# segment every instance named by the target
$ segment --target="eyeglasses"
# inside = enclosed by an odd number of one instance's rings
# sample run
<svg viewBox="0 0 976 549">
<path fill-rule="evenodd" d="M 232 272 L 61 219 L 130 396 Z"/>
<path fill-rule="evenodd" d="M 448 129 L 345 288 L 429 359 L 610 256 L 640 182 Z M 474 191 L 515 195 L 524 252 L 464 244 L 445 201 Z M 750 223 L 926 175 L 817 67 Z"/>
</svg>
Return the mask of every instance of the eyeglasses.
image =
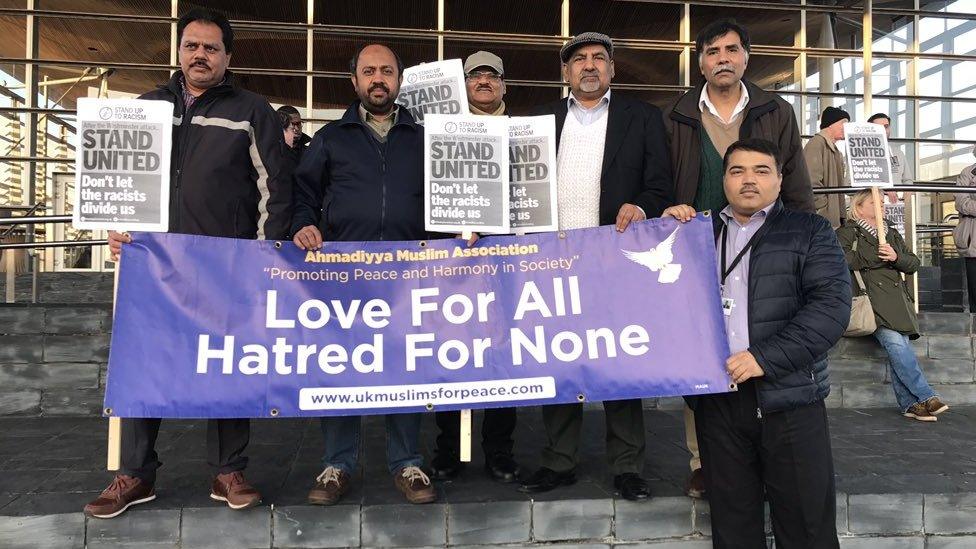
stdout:
<svg viewBox="0 0 976 549">
<path fill-rule="evenodd" d="M 487 71 L 483 71 L 481 72 L 474 72 L 468 73 L 465 77 L 467 81 L 479 81 L 483 78 L 485 78 L 490 82 L 495 83 L 499 83 L 502 78 L 499 74 L 493 72 Z"/>
</svg>

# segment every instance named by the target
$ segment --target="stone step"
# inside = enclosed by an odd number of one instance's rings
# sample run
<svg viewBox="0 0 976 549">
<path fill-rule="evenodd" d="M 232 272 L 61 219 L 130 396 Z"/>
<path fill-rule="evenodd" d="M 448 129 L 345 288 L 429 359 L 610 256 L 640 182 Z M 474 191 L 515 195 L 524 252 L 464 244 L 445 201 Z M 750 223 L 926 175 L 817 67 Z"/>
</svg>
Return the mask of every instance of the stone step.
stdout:
<svg viewBox="0 0 976 549">
<path fill-rule="evenodd" d="M 414 506 L 410 504 L 260 507 L 245 511 L 232 511 L 223 507 L 168 509 L 136 508 L 112 520 L 87 519 L 80 513 L 26 516 L 0 516 L 0 536 L 6 548 L 191 547 L 467 547 L 632 547 L 698 549 L 711 547 L 708 503 L 684 497 L 659 497 L 637 503 L 613 498 L 518 502 L 500 501 Z M 837 528 L 842 548 L 880 547 L 955 548 L 976 546 L 976 493 L 940 494 L 909 493 L 905 494 L 837 494 Z"/>
</svg>

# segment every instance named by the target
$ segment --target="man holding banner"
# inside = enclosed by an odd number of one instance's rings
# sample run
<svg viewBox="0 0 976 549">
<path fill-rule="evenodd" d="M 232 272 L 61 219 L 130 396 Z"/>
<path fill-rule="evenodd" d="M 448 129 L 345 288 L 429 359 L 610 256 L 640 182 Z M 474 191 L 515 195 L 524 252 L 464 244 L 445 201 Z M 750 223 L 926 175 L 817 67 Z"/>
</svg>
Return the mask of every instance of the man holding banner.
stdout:
<svg viewBox="0 0 976 549">
<path fill-rule="evenodd" d="M 224 15 L 197 8 L 182 16 L 177 25 L 181 71 L 174 73 L 168 85 L 139 98 L 172 101 L 174 119 L 171 176 L 170 232 L 244 239 L 280 239 L 287 238 L 291 197 L 291 182 L 280 174 L 284 143 L 278 117 L 265 98 L 237 87 L 233 75 L 227 70 L 233 46 L 233 30 Z M 107 519 L 118 515 L 133 505 L 155 499 L 156 470 L 161 466 L 155 447 L 161 419 L 147 418 L 125 418 L 122 422 L 121 470 L 107 490 L 83 509 L 88 516 Z M 220 419 L 207 421 L 208 462 L 217 472 L 211 488 L 211 498 L 225 503 L 235 510 L 259 504 L 261 496 L 245 479 L 242 472 L 248 460 L 243 454 L 249 440 L 249 419 Z M 119 257 L 123 243 L 131 242 L 129 235 L 110 231 L 109 244 L 113 257 Z"/>
<path fill-rule="evenodd" d="M 824 400 L 830 392 L 827 370 L 827 352 L 841 338 L 850 318 L 851 288 L 844 254 L 828 221 L 811 213 L 787 210 L 779 198 L 783 176 L 778 147 L 767 140 L 749 139 L 731 144 L 724 158 L 724 189 L 729 205 L 713 218 L 727 336 L 731 355 L 726 362 L 726 370 L 738 387 L 732 392 L 686 398 L 694 410 L 705 478 L 709 494 L 713 544 L 717 549 L 766 547 L 764 501 L 768 499 L 776 547 L 837 548 L 836 507 L 832 458 Z M 684 222 L 696 217 L 691 205 L 669 207 L 664 214 Z"/>
<path fill-rule="evenodd" d="M 612 40 L 604 34 L 588 32 L 577 36 L 565 44 L 560 52 L 563 76 L 572 90 L 568 98 L 542 107 L 533 114 L 555 114 L 559 142 L 557 155 L 558 217 L 560 230 L 614 224 L 618 232 L 624 232 L 631 223 L 658 215 L 672 203 L 672 181 L 665 131 L 660 110 L 649 104 L 614 93 L 611 99 L 610 83 L 614 73 Z M 604 402 L 607 433 L 607 451 L 615 486 L 624 498 L 632 500 L 647 499 L 650 494 L 647 482 L 642 477 L 645 443 L 641 399 Z M 521 484 L 520 490 L 528 493 L 540 492 L 575 483 L 582 423 L 582 404 L 543 406 L 543 417 L 548 439 L 542 454 L 541 467 Z"/>
<path fill-rule="evenodd" d="M 357 51 L 350 64 L 351 80 L 359 99 L 346 109 L 342 118 L 325 126 L 316 133 L 295 173 L 296 195 L 293 223 L 294 243 L 304 250 L 319 250 L 324 241 L 385 241 L 425 239 L 423 200 L 423 131 L 406 108 L 400 108 L 395 102 L 402 81 L 403 63 L 389 47 L 373 43 Z M 324 469 L 307 497 L 310 504 L 329 505 L 337 503 L 346 492 L 357 469 L 362 421 L 360 416 L 322 417 L 321 425 L 325 442 Z M 422 457 L 418 449 L 421 413 L 386 415 L 387 464 L 396 486 L 410 503 L 427 503 L 436 500 L 436 493 L 427 475 L 421 469 Z"/>
<path fill-rule="evenodd" d="M 470 113 L 476 115 L 506 116 L 504 70 L 503 61 L 496 55 L 487 51 L 478 51 L 467 57 L 463 65 Z M 489 477 L 500 482 L 510 483 L 516 480 L 520 469 L 513 456 L 513 433 L 516 426 L 517 413 L 515 408 L 488 408 L 483 411 L 482 436 L 482 448 L 485 454 L 485 469 Z M 462 468 L 460 457 L 460 413 L 455 410 L 435 413 L 436 422 L 440 432 L 437 438 L 436 454 L 431 463 L 432 472 L 435 478 L 444 480 L 456 477 Z"/>
</svg>

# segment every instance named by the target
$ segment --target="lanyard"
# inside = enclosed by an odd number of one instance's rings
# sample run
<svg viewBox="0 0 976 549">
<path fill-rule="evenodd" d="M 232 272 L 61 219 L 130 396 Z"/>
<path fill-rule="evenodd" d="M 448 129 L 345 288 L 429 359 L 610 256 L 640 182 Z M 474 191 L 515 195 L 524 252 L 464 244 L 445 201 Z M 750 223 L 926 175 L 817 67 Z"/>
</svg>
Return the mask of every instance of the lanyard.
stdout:
<svg viewBox="0 0 976 549">
<path fill-rule="evenodd" d="M 727 239 L 728 223 L 724 224 L 721 231 L 721 262 L 722 270 L 721 285 L 724 287 L 726 279 L 736 267 L 745 255 L 764 234 L 769 227 L 768 220 L 754 234 L 738 254 L 732 261 L 731 265 L 726 268 L 727 260 Z"/>
</svg>

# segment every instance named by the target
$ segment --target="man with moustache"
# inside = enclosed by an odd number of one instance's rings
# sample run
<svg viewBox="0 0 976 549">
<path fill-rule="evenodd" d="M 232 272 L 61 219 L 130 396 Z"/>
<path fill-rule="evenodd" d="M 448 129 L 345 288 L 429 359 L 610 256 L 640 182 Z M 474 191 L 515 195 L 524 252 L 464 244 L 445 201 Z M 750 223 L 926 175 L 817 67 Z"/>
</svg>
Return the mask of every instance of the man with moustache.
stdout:
<svg viewBox="0 0 976 549">
<path fill-rule="evenodd" d="M 802 142 L 792 107 L 777 95 L 766 92 L 754 84 L 742 79 L 748 64 L 751 45 L 747 30 L 728 18 L 710 23 L 697 34 L 696 43 L 700 71 L 705 81 L 676 100 L 665 112 L 665 124 L 668 130 L 672 165 L 675 177 L 675 197 L 677 203 L 690 205 L 699 211 L 720 211 L 728 204 L 723 189 L 722 160 L 729 145 L 738 140 L 750 137 L 764 138 L 782 145 L 783 185 L 782 199 L 786 208 L 801 211 L 813 211 L 814 205 L 810 181 L 802 152 Z M 691 455 L 690 467 L 692 472 L 685 489 L 688 496 L 702 498 L 706 493 L 694 425 L 694 416 L 687 406 L 684 415 L 687 446 Z"/>
<path fill-rule="evenodd" d="M 496 55 L 486 51 L 479 51 L 468 56 L 464 63 L 465 78 L 470 114 L 504 116 L 508 113 L 503 99 L 506 92 L 503 61 Z M 482 446 L 485 456 L 485 471 L 492 480 L 504 483 L 515 482 L 521 470 L 511 454 L 514 444 L 512 436 L 515 428 L 517 415 L 515 408 L 485 408 L 482 426 Z M 456 411 L 435 413 L 436 422 L 440 430 L 437 440 L 436 454 L 431 463 L 433 477 L 442 480 L 455 478 L 464 466 L 460 461 L 460 414 Z"/>
<path fill-rule="evenodd" d="M 570 85 L 570 97 L 539 108 L 534 115 L 555 114 L 557 131 L 557 205 L 560 230 L 612 224 L 622 233 L 631 224 L 659 214 L 672 203 L 673 184 L 661 111 L 655 107 L 610 90 L 614 69 L 612 40 L 604 34 L 588 32 L 574 37 L 560 51 L 563 77 Z M 650 494 L 648 483 L 641 476 L 644 463 L 645 439 L 641 399 L 604 402 L 608 458 L 615 487 L 625 499 L 645 500 Z M 582 422 L 582 404 L 562 404 L 542 407 L 547 437 L 539 469 L 522 483 L 520 490 L 529 493 L 540 492 L 575 483 Z"/>
<path fill-rule="evenodd" d="M 687 398 L 694 409 L 705 479 L 708 486 L 713 546 L 720 549 L 751 549 L 766 546 L 764 502 L 768 500 L 775 544 L 779 548 L 837 549 L 836 498 L 827 416 L 824 401 L 830 392 L 826 354 L 845 332 L 850 316 L 851 286 L 844 254 L 829 223 L 817 214 L 786 209 L 779 197 L 783 178 L 777 145 L 762 139 L 745 139 L 730 145 L 724 158 L 724 191 L 729 203 L 713 220 L 726 332 L 731 353 L 725 364 L 728 374 L 737 385 L 737 391 Z M 696 210 L 687 204 L 669 208 L 663 213 L 684 222 L 695 216 Z"/>
<path fill-rule="evenodd" d="M 304 250 L 320 249 L 324 241 L 425 240 L 423 198 L 423 133 L 408 111 L 395 103 L 402 79 L 403 62 L 389 47 L 373 43 L 358 50 L 350 62 L 351 82 L 359 99 L 347 108 L 341 119 L 330 123 L 315 133 L 295 173 L 295 205 L 292 225 L 295 245 Z M 362 421 L 360 416 L 321 417 L 321 427 L 325 441 L 324 468 L 307 497 L 310 504 L 333 505 L 347 492 L 357 468 Z M 386 415 L 387 465 L 396 486 L 410 503 L 429 503 L 437 498 L 428 476 L 421 469 L 422 457 L 418 449 L 421 413 Z"/>
<path fill-rule="evenodd" d="M 177 24 L 180 70 L 174 73 L 168 84 L 139 98 L 173 102 L 173 120 L 169 232 L 246 239 L 287 239 L 290 221 L 291 183 L 282 167 L 284 142 L 278 117 L 265 98 L 240 88 L 228 68 L 233 46 L 233 31 L 225 16 L 208 10 L 195 9 L 182 16 Z M 157 418 L 124 418 L 122 424 L 121 470 L 107 490 L 83 509 L 88 517 L 113 518 L 133 505 L 155 500 L 156 470 L 161 466 L 155 447 L 161 420 Z M 259 504 L 262 496 L 243 478 L 248 459 L 243 454 L 249 440 L 249 419 L 212 419 L 207 422 L 208 463 L 215 471 L 210 497 L 238 510 Z M 109 232 L 109 247 L 115 259 L 132 239 L 126 234 Z"/>
</svg>

